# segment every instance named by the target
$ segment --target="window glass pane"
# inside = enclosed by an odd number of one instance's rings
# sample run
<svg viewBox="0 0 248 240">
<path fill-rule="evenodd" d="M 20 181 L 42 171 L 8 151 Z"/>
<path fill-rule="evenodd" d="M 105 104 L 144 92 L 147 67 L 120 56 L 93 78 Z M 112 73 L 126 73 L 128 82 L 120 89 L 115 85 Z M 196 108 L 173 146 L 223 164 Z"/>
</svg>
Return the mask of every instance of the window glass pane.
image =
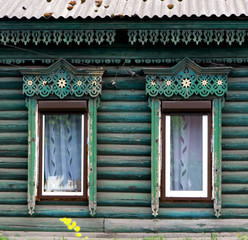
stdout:
<svg viewBox="0 0 248 240">
<path fill-rule="evenodd" d="M 170 126 L 171 130 L 170 155 L 171 156 L 170 163 L 170 190 L 179 191 L 201 191 L 203 187 L 202 180 L 203 182 L 203 172 L 202 168 L 203 164 L 202 155 L 202 115 L 180 115 L 176 116 L 172 115 L 171 118 L 171 122 Z"/>
<path fill-rule="evenodd" d="M 83 115 L 78 115 L 45 115 L 43 119 L 43 157 L 44 171 L 43 173 L 44 185 L 43 189 L 44 193 L 59 192 L 82 192 L 81 180 L 82 180 L 82 148 L 82 121 Z"/>
</svg>

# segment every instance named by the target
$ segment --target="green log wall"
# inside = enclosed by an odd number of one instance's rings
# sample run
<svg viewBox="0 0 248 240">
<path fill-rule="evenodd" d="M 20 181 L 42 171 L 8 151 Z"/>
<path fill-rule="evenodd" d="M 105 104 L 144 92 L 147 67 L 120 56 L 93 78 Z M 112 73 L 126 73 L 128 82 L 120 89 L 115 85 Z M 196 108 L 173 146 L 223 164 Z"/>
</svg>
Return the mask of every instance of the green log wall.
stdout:
<svg viewBox="0 0 248 240">
<path fill-rule="evenodd" d="M 131 77 L 128 73 L 129 67 L 106 67 L 107 70 L 103 78 L 103 92 L 100 106 L 98 110 L 98 180 L 98 204 L 96 217 L 90 218 L 87 203 L 83 202 L 38 202 L 34 217 L 29 217 L 27 206 L 27 111 L 22 90 L 22 79 L 20 75 L 10 74 L 1 74 L 0 81 L 0 230 L 61 231 L 66 231 L 65 227 L 57 218 L 64 217 L 74 217 L 82 231 L 114 231 L 158 231 L 162 232 L 171 231 L 213 231 L 232 231 L 248 229 L 247 223 L 243 229 L 240 224 L 228 228 L 222 223 L 223 219 L 248 219 L 248 71 L 234 70 L 228 80 L 229 88 L 223 110 L 223 159 L 222 174 L 223 184 L 222 188 L 223 206 L 222 214 L 219 221 L 215 218 L 212 204 L 206 203 L 161 203 L 157 219 L 172 219 L 165 224 L 159 224 L 159 220 L 156 220 L 156 227 L 142 224 L 142 219 L 153 219 L 150 206 L 151 190 L 150 156 L 151 152 L 151 122 L 150 110 L 145 92 L 145 78 L 141 76 Z M 211 219 L 212 223 L 219 222 L 211 227 L 205 223 L 206 219 Z M 141 66 L 136 69 L 132 69 L 140 74 Z M 199 225 L 203 224 L 198 229 L 193 226 Z M 124 225 L 121 219 L 127 219 Z M 176 228 L 180 223 L 182 228 Z M 117 84 L 112 84 L 113 79 Z"/>
</svg>

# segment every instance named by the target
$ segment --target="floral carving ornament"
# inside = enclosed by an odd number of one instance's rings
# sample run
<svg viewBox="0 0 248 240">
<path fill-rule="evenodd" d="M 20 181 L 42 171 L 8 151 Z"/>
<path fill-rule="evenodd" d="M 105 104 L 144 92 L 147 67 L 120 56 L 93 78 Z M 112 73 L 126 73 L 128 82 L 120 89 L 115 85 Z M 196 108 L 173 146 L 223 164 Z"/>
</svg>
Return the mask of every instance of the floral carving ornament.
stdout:
<svg viewBox="0 0 248 240">
<path fill-rule="evenodd" d="M 175 75 L 155 74 L 148 74 L 146 77 L 146 91 L 150 96 L 154 97 L 159 95 L 163 95 L 167 97 L 171 97 L 175 95 L 179 95 L 184 98 L 188 98 L 193 95 L 199 95 L 203 97 L 210 95 L 215 95 L 219 97 L 223 96 L 227 91 L 227 74 L 205 74 L 201 75 L 196 73 L 191 67 L 187 66 L 182 70 Z"/>
<path fill-rule="evenodd" d="M 24 74 L 23 92 L 29 97 L 36 95 L 40 95 L 42 97 L 47 97 L 51 95 L 55 95 L 62 99 L 69 95 L 73 95 L 76 97 L 81 97 L 85 95 L 88 95 L 92 97 L 97 97 L 101 92 L 101 76 L 95 75 L 91 75 L 75 74 L 68 70 L 64 64 L 60 64 L 55 70 L 48 74 Z"/>
</svg>

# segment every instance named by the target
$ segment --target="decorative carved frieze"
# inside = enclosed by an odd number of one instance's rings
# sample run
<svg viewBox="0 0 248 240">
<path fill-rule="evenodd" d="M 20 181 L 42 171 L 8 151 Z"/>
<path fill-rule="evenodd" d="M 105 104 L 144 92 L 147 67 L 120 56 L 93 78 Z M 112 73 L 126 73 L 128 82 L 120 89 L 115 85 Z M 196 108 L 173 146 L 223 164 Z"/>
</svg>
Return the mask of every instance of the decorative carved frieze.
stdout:
<svg viewBox="0 0 248 240">
<path fill-rule="evenodd" d="M 161 43 L 165 45 L 171 42 L 171 43 L 176 44 L 183 43 L 185 44 L 194 43 L 197 45 L 200 43 L 204 43 L 208 45 L 211 43 L 216 43 L 218 46 L 222 43 L 226 43 L 230 45 L 237 43 L 241 46 L 247 39 L 247 30 L 216 30 L 212 29 L 206 30 L 183 30 L 179 29 L 161 30 L 128 30 L 129 43 L 133 44 L 136 43 L 144 45 L 144 44 L 149 43 L 154 45 L 157 43 Z"/>
<path fill-rule="evenodd" d="M 88 69 L 86 70 L 79 70 L 75 68 L 67 62 L 63 60 L 60 60 L 47 69 L 37 70 L 30 70 L 32 69 L 22 71 L 23 75 L 23 92 L 26 96 L 31 97 L 37 95 L 43 97 L 47 97 L 51 95 L 54 95 L 62 99 L 70 95 L 77 97 L 81 97 L 87 95 L 91 97 L 96 97 L 101 94 L 102 86 L 102 77 L 103 71 L 93 70 Z"/>
<path fill-rule="evenodd" d="M 212 43 L 219 45 L 223 43 L 230 45 L 237 43 L 241 45 L 246 42 L 248 35 L 248 30 L 233 30 L 211 29 L 187 30 L 189 29 L 168 29 L 166 30 L 156 29 L 146 30 L 127 30 L 128 42 L 132 44 L 132 45 L 136 43 L 143 45 L 149 43 L 154 45 L 158 43 L 166 44 L 171 43 L 176 45 L 180 43 L 186 44 L 193 43 L 197 44 L 203 43 L 208 45 Z M 117 33 L 116 30 L 9 30 L 0 30 L 0 42 L 5 45 L 12 44 L 14 45 L 21 44 L 27 45 L 29 42 L 36 45 L 43 44 L 47 45 L 53 43 L 57 45 L 64 43 L 68 45 L 72 43 L 75 43 L 79 45 L 85 43 L 89 45 L 95 43 L 100 44 L 105 43 L 111 44 L 115 42 L 115 38 Z M 119 33 L 123 35 L 123 32 Z"/>
<path fill-rule="evenodd" d="M 115 41 L 115 37 L 116 33 L 115 30 L 55 30 L 51 31 L 41 30 L 32 30 L 34 31 L 26 30 L 22 30 L 20 31 L 0 31 L 0 42 L 5 45 L 12 44 L 16 45 L 20 43 L 27 45 L 28 43 L 32 43 L 36 45 L 43 43 L 43 44 L 47 45 L 51 43 L 55 43 L 57 45 L 61 43 L 64 43 L 68 45 L 71 43 L 75 43 L 79 45 L 85 43 L 89 44 L 95 43 L 99 44 L 106 42 L 111 45 Z"/>
<path fill-rule="evenodd" d="M 160 95 L 164 95 L 166 97 L 170 97 L 178 95 L 184 98 L 188 98 L 193 95 L 199 95 L 203 97 L 206 97 L 210 95 L 215 95 L 218 97 L 222 97 L 227 91 L 227 76 L 231 68 L 203 68 L 199 66 L 192 61 L 190 59 L 186 58 L 172 68 L 168 69 L 145 69 L 144 71 L 146 75 L 146 93 L 152 97 Z"/>
</svg>

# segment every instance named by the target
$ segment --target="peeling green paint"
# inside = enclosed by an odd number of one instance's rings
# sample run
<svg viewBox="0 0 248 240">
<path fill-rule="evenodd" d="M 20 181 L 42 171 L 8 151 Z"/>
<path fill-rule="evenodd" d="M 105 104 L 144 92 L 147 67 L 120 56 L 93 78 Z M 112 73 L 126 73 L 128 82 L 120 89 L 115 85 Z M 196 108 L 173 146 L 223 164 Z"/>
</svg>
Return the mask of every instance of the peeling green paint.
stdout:
<svg viewBox="0 0 248 240">
<path fill-rule="evenodd" d="M 222 168 L 221 170 L 222 162 L 222 156 L 221 149 L 222 151 L 221 139 L 222 133 L 221 129 L 222 119 L 222 99 L 220 98 L 215 98 L 213 102 L 213 114 L 214 118 L 213 133 L 214 143 L 213 152 L 214 150 L 213 158 L 214 172 L 213 170 L 214 176 L 214 208 L 215 214 L 217 218 L 221 215 L 222 200 L 221 195 L 221 178 L 222 180 L 221 174 Z"/>
<path fill-rule="evenodd" d="M 160 101 L 157 99 L 152 99 L 150 103 L 151 109 L 151 179 L 152 177 L 151 185 L 152 183 L 151 191 L 152 189 L 151 197 L 151 201 L 152 213 L 155 218 L 158 214 L 159 206 L 159 192 L 160 188 L 159 177 L 159 143 L 160 133 L 159 135 L 160 129 L 160 121 L 159 117 L 160 107 Z"/>
<path fill-rule="evenodd" d="M 89 100 L 89 111 L 88 115 L 89 121 L 89 141 L 88 145 L 89 171 L 89 210 L 92 217 L 96 214 L 97 198 L 97 109 L 99 102 L 97 98 L 93 98 Z"/>
<path fill-rule="evenodd" d="M 35 207 L 36 187 L 36 172 L 35 170 L 37 169 L 36 164 L 36 99 L 31 98 L 27 98 L 29 99 L 26 99 L 26 105 L 28 109 L 28 210 L 30 215 L 34 214 Z"/>
</svg>

